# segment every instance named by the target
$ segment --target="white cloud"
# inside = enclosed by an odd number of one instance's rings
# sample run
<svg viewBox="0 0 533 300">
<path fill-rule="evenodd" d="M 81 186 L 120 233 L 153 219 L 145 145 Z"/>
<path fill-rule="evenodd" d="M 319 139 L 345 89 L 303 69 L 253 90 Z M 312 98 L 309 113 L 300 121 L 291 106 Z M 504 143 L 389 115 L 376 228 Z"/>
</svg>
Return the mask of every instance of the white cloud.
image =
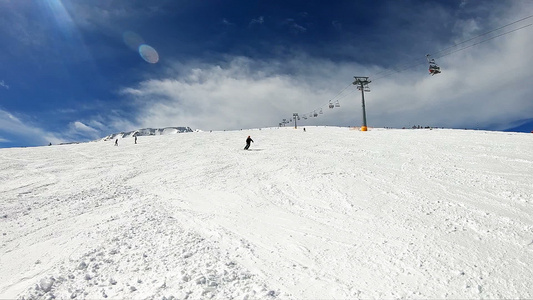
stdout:
<svg viewBox="0 0 533 300">
<path fill-rule="evenodd" d="M 305 33 L 307 30 L 308 29 L 299 24 L 297 24 L 295 20 L 291 18 L 287 18 L 283 23 L 283 25 L 287 26 L 289 29 L 289 30 L 291 33 L 296 35 L 301 33 Z"/>
<path fill-rule="evenodd" d="M 79 121 L 72 122 L 61 132 L 54 133 L 48 132 L 44 129 L 40 128 L 36 125 L 24 120 L 29 118 L 22 116 L 18 117 L 4 110 L 0 110 L 0 133 L 4 136 L 10 137 L 10 141 L 8 138 L 0 138 L 0 142 L 25 141 L 20 144 L 31 145 L 47 145 L 48 143 L 57 144 L 66 142 L 83 141 L 90 139 L 96 139 L 103 136 L 100 130 L 104 130 L 111 131 L 117 128 L 128 125 L 131 127 L 130 123 L 120 120 L 120 117 L 116 122 L 111 122 L 112 127 L 107 127 L 97 120 L 92 120 L 88 122 L 91 126 Z M 112 111 L 110 115 L 115 115 Z M 107 132 L 103 135 L 111 133 Z"/>
<path fill-rule="evenodd" d="M 263 61 L 240 57 L 230 57 L 216 64 L 186 63 L 178 64 L 163 77 L 151 79 L 123 89 L 122 93 L 134 99 L 134 105 L 138 108 L 137 117 L 132 123 L 144 127 L 187 126 L 203 129 L 233 129 L 268 126 L 275 126 L 284 118 L 290 118 L 293 112 L 304 114 L 322 107 L 325 113 L 318 118 L 307 120 L 302 124 L 356 126 L 362 124 L 361 95 L 351 84 L 354 76 L 372 76 L 371 93 L 366 94 L 367 115 L 369 126 L 388 126 L 401 127 L 419 124 L 423 125 L 449 127 L 489 127 L 497 129 L 504 129 L 517 120 L 530 118 L 533 113 L 531 74 L 528 67 L 533 61 L 529 48 L 533 41 L 530 27 L 437 59 L 437 63 L 442 67 L 443 73 L 432 77 L 427 73 L 424 48 L 414 62 L 418 66 L 384 78 L 375 75 L 384 70 L 374 66 L 353 62 L 333 61 L 305 56 L 296 56 L 289 59 L 274 59 Z M 460 20 L 453 26 L 456 37 L 449 40 L 460 42 L 480 32 L 486 25 L 474 20 Z M 341 108 L 327 109 L 328 101 L 348 86 L 340 98 Z M 298 25 L 294 19 L 286 19 L 282 26 L 295 28 L 295 33 L 305 32 L 305 27 L 297 31 Z M 397 65 L 413 64 L 407 54 L 398 59 Z M 510 22 L 508 17 L 502 17 L 502 21 L 491 26 L 498 27 Z M 451 45 L 438 45 L 442 50 Z"/>
<path fill-rule="evenodd" d="M 236 24 L 232 23 L 225 18 L 222 19 L 222 24 L 226 26 L 233 26 Z"/>
<path fill-rule="evenodd" d="M 115 109 L 103 108 L 104 112 L 94 115 L 89 118 L 71 123 L 68 133 L 72 138 L 83 139 L 97 139 L 113 133 L 138 129 L 140 125 L 131 121 L 132 118 L 127 115 L 123 110 Z"/>
<path fill-rule="evenodd" d="M 0 87 L 2 88 L 9 89 L 9 86 L 2 80 L 0 80 Z"/>
<path fill-rule="evenodd" d="M 71 122 L 71 127 L 76 131 L 84 133 L 93 134 L 98 132 L 97 130 L 88 126 L 81 122 L 77 121 L 76 121 L 72 123 Z"/>
<path fill-rule="evenodd" d="M 264 18 L 265 17 L 261 16 L 256 19 L 252 19 L 249 24 L 249 26 L 258 25 L 260 25 L 264 23 Z"/>
<path fill-rule="evenodd" d="M 342 31 L 342 25 L 339 21 L 335 21 L 335 20 L 331 22 L 332 26 L 336 29 L 334 30 L 341 31 Z"/>
<path fill-rule="evenodd" d="M 258 63 L 244 58 L 235 58 L 230 64 L 224 67 L 218 66 L 205 66 L 193 68 L 186 74 L 179 78 L 170 78 L 143 82 L 140 86 L 133 89 L 126 89 L 122 92 L 129 94 L 136 99 L 136 105 L 140 106 L 142 111 L 139 120 L 140 126 L 153 127 L 176 126 L 188 126 L 205 129 L 234 129 L 257 126 L 271 126 L 277 124 L 277 118 L 299 107 L 304 107 L 311 98 L 317 100 L 323 99 L 326 95 L 324 91 L 308 85 L 304 82 L 296 82 L 304 79 L 294 78 L 288 75 L 274 73 L 267 65 L 262 65 L 260 70 L 253 70 Z M 306 89 L 316 89 L 310 93 Z"/>
<path fill-rule="evenodd" d="M 90 126 L 94 128 L 94 127 L 99 129 L 100 130 L 108 128 L 102 123 L 96 120 L 91 120 L 88 122 Z"/>
<path fill-rule="evenodd" d="M 62 134 L 71 141 L 84 141 L 89 139 L 96 140 L 108 134 L 121 131 L 128 130 L 135 128 L 132 124 L 120 117 L 114 118 L 119 114 L 112 112 L 108 112 L 108 116 L 104 118 L 99 115 L 94 116 L 92 119 L 85 122 L 77 121 L 71 122 L 66 130 Z"/>
<path fill-rule="evenodd" d="M 77 25 L 86 28 L 105 28 L 112 32 L 117 32 L 124 29 L 117 28 L 117 24 L 128 19 L 140 19 L 149 18 L 160 13 L 162 9 L 155 4 L 151 4 L 146 6 L 140 6 L 133 2 L 128 0 L 124 1 L 103 2 L 85 1 L 80 1 L 69 3 L 67 7 L 70 13 L 72 13 Z"/>
<path fill-rule="evenodd" d="M 358 126 L 362 123 L 361 96 L 350 84 L 355 76 L 371 76 L 382 70 L 353 63 L 334 62 L 306 57 L 295 57 L 289 60 L 259 61 L 235 56 L 225 64 L 180 66 L 173 75 L 166 78 L 148 80 L 134 87 L 125 88 L 122 92 L 135 100 L 135 104 L 139 107 L 138 124 L 148 127 L 187 126 L 208 130 L 213 129 L 233 129 L 268 126 L 276 126 L 282 119 L 291 117 L 293 112 L 304 114 L 322 106 L 325 113 L 318 118 L 305 121 L 311 125 L 329 125 Z M 427 66 L 421 66 L 375 80 L 370 85 L 373 92 L 366 94 L 368 125 L 400 127 L 414 125 L 452 127 L 491 127 L 497 129 L 504 129 L 517 120 L 530 118 L 533 113 L 531 74 L 526 66 L 533 64 L 533 58 L 527 48 L 533 43 L 533 38 L 526 29 L 436 60 L 443 69 L 442 74 L 431 77 L 427 71 Z M 327 109 L 327 102 L 348 84 L 349 88 L 341 95 L 341 108 Z M 420 56 L 420 61 L 423 65 L 426 57 Z"/>
<path fill-rule="evenodd" d="M 64 140 L 53 133 L 47 132 L 44 130 L 21 120 L 12 114 L 4 110 L 0 110 L 0 131 L 7 135 L 12 135 L 26 141 L 30 144 L 37 145 L 44 145 L 50 142 L 55 143 L 53 144 L 64 142 Z"/>
</svg>

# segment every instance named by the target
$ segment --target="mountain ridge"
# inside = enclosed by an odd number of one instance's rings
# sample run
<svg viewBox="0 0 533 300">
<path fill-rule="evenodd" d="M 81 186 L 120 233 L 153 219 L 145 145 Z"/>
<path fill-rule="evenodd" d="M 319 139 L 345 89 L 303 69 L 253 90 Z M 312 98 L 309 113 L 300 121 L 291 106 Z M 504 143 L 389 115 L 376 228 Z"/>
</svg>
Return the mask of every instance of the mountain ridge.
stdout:
<svg viewBox="0 0 533 300">
<path fill-rule="evenodd" d="M 131 131 L 115 133 L 109 135 L 98 140 L 105 141 L 120 138 L 124 138 L 138 136 L 147 136 L 164 135 L 181 133 L 194 132 L 190 127 L 166 127 L 162 128 L 144 128 Z"/>
</svg>

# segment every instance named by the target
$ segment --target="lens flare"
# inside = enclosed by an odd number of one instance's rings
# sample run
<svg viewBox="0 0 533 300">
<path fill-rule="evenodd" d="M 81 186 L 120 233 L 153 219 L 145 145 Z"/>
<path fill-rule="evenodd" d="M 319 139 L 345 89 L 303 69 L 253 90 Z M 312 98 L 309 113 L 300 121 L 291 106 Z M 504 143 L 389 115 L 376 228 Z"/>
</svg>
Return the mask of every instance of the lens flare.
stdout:
<svg viewBox="0 0 533 300">
<path fill-rule="evenodd" d="M 152 47 L 148 45 L 144 44 L 139 47 L 139 53 L 144 60 L 150 63 L 154 64 L 158 62 L 159 60 L 159 56 L 156 50 Z"/>
<path fill-rule="evenodd" d="M 152 64 L 154 64 L 158 62 L 159 60 L 159 55 L 155 49 L 150 46 L 144 44 L 140 46 L 139 47 L 139 53 L 143 59 Z"/>
<path fill-rule="evenodd" d="M 142 37 L 136 33 L 131 31 L 125 31 L 122 36 L 124 42 L 127 46 L 133 50 L 137 50 L 138 49 L 140 45 L 144 44 L 144 41 Z"/>
</svg>

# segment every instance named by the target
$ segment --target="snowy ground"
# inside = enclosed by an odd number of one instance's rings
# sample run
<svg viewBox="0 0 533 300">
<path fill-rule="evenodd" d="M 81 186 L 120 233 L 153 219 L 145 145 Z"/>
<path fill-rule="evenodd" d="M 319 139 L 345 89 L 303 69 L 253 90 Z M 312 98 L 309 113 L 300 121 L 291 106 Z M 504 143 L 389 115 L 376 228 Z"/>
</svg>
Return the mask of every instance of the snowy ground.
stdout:
<svg viewBox="0 0 533 300">
<path fill-rule="evenodd" d="M 136 146 L 131 138 L 121 139 L 117 148 L 113 141 L 21 149 L 0 149 L 0 298 L 65 298 L 196 299 L 200 298 L 233 299 L 444 298 L 533 298 L 533 134 L 451 130 L 375 130 L 363 132 L 342 128 L 307 127 L 307 132 L 291 128 L 214 132 L 201 132 L 139 138 Z M 255 140 L 250 151 L 241 150 L 248 134 Z"/>
</svg>

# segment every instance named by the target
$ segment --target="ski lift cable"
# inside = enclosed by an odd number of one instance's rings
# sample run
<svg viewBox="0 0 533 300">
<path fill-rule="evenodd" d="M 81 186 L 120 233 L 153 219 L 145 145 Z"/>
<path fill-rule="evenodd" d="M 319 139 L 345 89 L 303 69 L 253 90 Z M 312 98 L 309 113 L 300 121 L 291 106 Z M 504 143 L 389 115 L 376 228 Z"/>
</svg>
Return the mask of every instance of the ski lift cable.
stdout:
<svg viewBox="0 0 533 300">
<path fill-rule="evenodd" d="M 502 26 L 498 28 L 491 30 L 479 35 L 474 37 L 467 40 L 462 41 L 452 46 L 434 53 L 434 55 L 438 54 L 439 53 L 444 52 L 460 45 L 471 41 L 476 39 L 482 36 L 495 32 L 504 28 L 515 24 L 525 20 L 533 17 L 533 15 L 529 15 L 531 16 L 528 16 L 510 23 Z"/>
<path fill-rule="evenodd" d="M 337 102 L 353 94 L 357 91 L 356 89 L 352 89 L 350 92 L 346 93 L 340 97 L 338 99 L 337 97 L 342 93 L 340 93 L 336 96 L 327 102 L 325 105 L 318 107 L 317 108 L 312 110 L 309 114 L 312 114 L 317 111 L 320 111 L 321 109 L 329 107 L 329 105 L 330 101 L 336 100 Z M 348 87 L 353 86 L 353 83 L 350 83 L 348 86 L 343 89 L 343 93 Z M 340 106 L 336 106 L 334 107 L 338 107 Z"/>
<path fill-rule="evenodd" d="M 350 83 L 345 87 L 332 98 L 327 101 L 328 102 L 321 106 L 320 106 L 315 109 L 314 108 L 310 114 L 314 113 L 312 112 L 315 111 L 319 111 L 319 110 L 329 106 L 329 103 L 332 101 L 337 101 L 346 97 L 346 96 L 351 94 L 353 92 L 349 92 L 349 93 L 342 96 L 339 96 L 342 94 L 351 86 L 354 84 Z"/>
<path fill-rule="evenodd" d="M 434 57 L 439 58 L 458 52 L 472 47 L 491 40 L 504 35 L 523 29 L 532 25 L 533 25 L 533 24 L 530 24 L 511 30 L 489 38 L 481 41 L 459 49 L 449 52 L 439 56 Z M 384 75 L 374 79 L 372 80 L 376 80 L 393 75 L 415 67 L 420 65 L 424 65 L 427 63 L 423 62 L 425 63 L 419 63 L 412 65 L 406 65 L 400 69 L 394 70 L 389 70 L 389 72 Z M 456 46 L 453 46 L 437 52 L 435 53 L 441 53 L 446 50 L 450 50 Z M 380 74 L 385 72 L 379 72 L 374 75 L 374 76 Z M 470 41 L 477 38 L 478 37 L 476 37 L 469 40 Z M 463 44 L 461 43 L 460 43 L 456 45 Z"/>
<path fill-rule="evenodd" d="M 435 57 L 436 58 L 441 58 L 452 54 L 461 51 L 465 50 L 472 47 L 486 42 L 494 39 L 514 32 L 528 27 L 533 25 L 533 23 L 531 23 L 520 27 L 491 37 L 480 41 L 475 43 L 461 48 Z M 427 63 L 425 62 L 421 63 L 418 63 L 414 65 L 408 66 L 405 67 L 399 70 L 391 71 L 391 72 L 379 77 L 375 78 L 373 78 L 373 81 L 387 77 L 404 71 L 418 66 L 420 65 L 424 65 Z M 440 53 L 444 51 L 443 49 L 442 51 L 436 53 Z M 450 49 L 452 48 L 448 48 L 448 50 Z"/>
<path fill-rule="evenodd" d="M 350 95 L 352 95 L 355 91 L 355 89 L 353 89 L 341 96 L 342 92 L 346 91 L 349 87 L 353 86 L 353 83 L 349 83 L 343 90 L 341 93 L 337 94 L 337 95 L 322 106 L 319 108 L 318 109 L 324 108 L 325 107 L 329 107 L 329 104 L 334 101 L 338 102 L 343 99 Z M 340 106 L 336 106 L 334 103 L 334 107 L 338 107 Z"/>
<path fill-rule="evenodd" d="M 353 91 L 347 94 L 347 95 L 341 96 L 339 99 L 338 97 L 344 93 L 351 85 L 352 87 L 352 83 L 350 83 L 345 87 L 332 98 L 328 100 L 328 101 L 325 105 L 318 107 L 310 112 L 308 113 L 310 117 L 313 116 L 316 111 L 320 111 L 323 108 L 328 106 L 331 101 L 338 101 L 341 99 L 345 98 L 346 96 L 352 94 Z"/>
<path fill-rule="evenodd" d="M 486 32 L 476 36 L 460 42 L 454 45 L 444 49 L 438 51 L 433 54 L 435 55 L 447 51 L 465 43 L 472 41 L 481 37 L 497 31 L 507 27 L 518 23 L 533 17 L 533 15 L 530 15 L 497 28 Z M 385 75 L 379 77 L 373 80 L 376 80 L 382 78 L 387 77 L 394 74 L 399 73 L 408 69 L 416 67 L 416 66 L 426 64 L 424 63 L 418 63 L 414 65 L 405 64 L 396 68 L 393 70 L 384 70 L 376 73 L 370 77 L 373 77 L 385 73 Z M 474 44 L 470 46 L 454 51 L 444 55 L 436 56 L 434 58 L 439 58 L 465 49 L 503 35 L 522 29 L 531 25 L 533 25 L 529 24 L 521 27 L 498 35 Z M 418 61 L 418 57 L 417 59 L 412 59 Z"/>
<path fill-rule="evenodd" d="M 340 92 L 333 97 L 334 98 L 329 99 L 327 103 L 319 108 L 320 109 L 324 107 L 329 105 L 330 102 L 335 101 L 339 101 L 341 99 L 346 97 L 346 95 L 342 96 L 340 96 L 343 92 L 347 90 L 347 89 L 354 84 L 350 83 L 346 86 L 346 87 L 341 90 L 341 92 Z M 350 92 L 349 92 L 348 95 L 352 93 Z M 338 98 L 339 97 L 341 98 Z"/>
<path fill-rule="evenodd" d="M 486 32 L 466 40 L 460 42 L 442 50 L 435 52 L 434 55 L 435 58 L 441 58 L 452 54 L 461 51 L 497 38 L 531 26 L 533 23 L 522 26 L 514 29 L 491 37 L 453 51 L 448 52 L 441 55 L 435 56 L 435 55 L 452 49 L 458 46 L 474 40 L 507 27 L 518 23 L 533 17 L 533 15 L 530 15 L 497 28 Z M 373 79 L 373 81 L 377 80 L 402 72 L 406 70 L 411 69 L 420 65 L 425 65 L 426 62 L 422 63 L 419 63 L 412 65 L 405 64 L 398 69 L 394 70 L 389 70 L 381 71 L 370 77 L 385 73 L 385 75 Z M 341 100 L 354 93 L 355 89 L 337 99 L 345 90 L 353 84 L 350 83 L 332 98 L 323 106 L 319 107 L 308 114 L 310 115 L 324 107 L 328 106 L 330 101 Z"/>
<path fill-rule="evenodd" d="M 484 36 L 488 34 L 502 29 L 509 26 L 520 22 L 533 17 L 533 15 L 528 16 L 507 24 L 497 28 L 484 33 L 471 38 L 460 42 L 452 46 L 439 51 L 434 53 L 434 55 L 451 49 L 460 45 L 476 39 L 482 36 Z M 384 70 L 377 73 L 372 76 L 375 76 L 384 73 L 390 72 L 393 74 L 397 73 L 397 71 Z M 401 67 L 400 71 L 405 70 L 403 69 L 410 65 L 411 64 L 405 64 Z M 440 56 L 436 58 L 443 57 L 441 56 Z M 418 58 L 415 60 L 418 61 Z"/>
<path fill-rule="evenodd" d="M 457 52 L 464 50 L 477 45 L 494 39 L 507 34 L 520 30 L 533 25 L 533 23 L 531 23 L 515 29 L 514 29 L 504 33 L 499 34 L 489 38 L 462 48 L 452 51 L 442 55 L 436 57 L 436 58 L 440 58 Z"/>
<path fill-rule="evenodd" d="M 341 98 L 338 99 L 341 100 L 349 96 L 355 94 L 353 93 L 357 92 L 357 89 L 353 89 L 350 93 L 346 94 Z"/>
<path fill-rule="evenodd" d="M 346 98 L 347 97 L 352 95 L 358 91 L 357 89 L 353 89 L 343 95 L 339 97 L 348 87 L 353 86 L 353 83 L 351 83 L 347 86 L 333 98 L 330 100 L 324 105 L 310 111 L 309 115 L 313 115 L 316 111 L 318 115 L 319 113 L 317 112 L 324 108 L 328 108 L 329 106 L 330 101 L 332 101 L 336 100 L 337 102 Z M 336 106 L 335 104 L 335 107 L 339 107 L 341 106 Z"/>
<path fill-rule="evenodd" d="M 332 98 L 327 101 L 332 101 L 340 95 L 348 88 L 353 84 L 351 83 L 350 83 Z"/>
</svg>

